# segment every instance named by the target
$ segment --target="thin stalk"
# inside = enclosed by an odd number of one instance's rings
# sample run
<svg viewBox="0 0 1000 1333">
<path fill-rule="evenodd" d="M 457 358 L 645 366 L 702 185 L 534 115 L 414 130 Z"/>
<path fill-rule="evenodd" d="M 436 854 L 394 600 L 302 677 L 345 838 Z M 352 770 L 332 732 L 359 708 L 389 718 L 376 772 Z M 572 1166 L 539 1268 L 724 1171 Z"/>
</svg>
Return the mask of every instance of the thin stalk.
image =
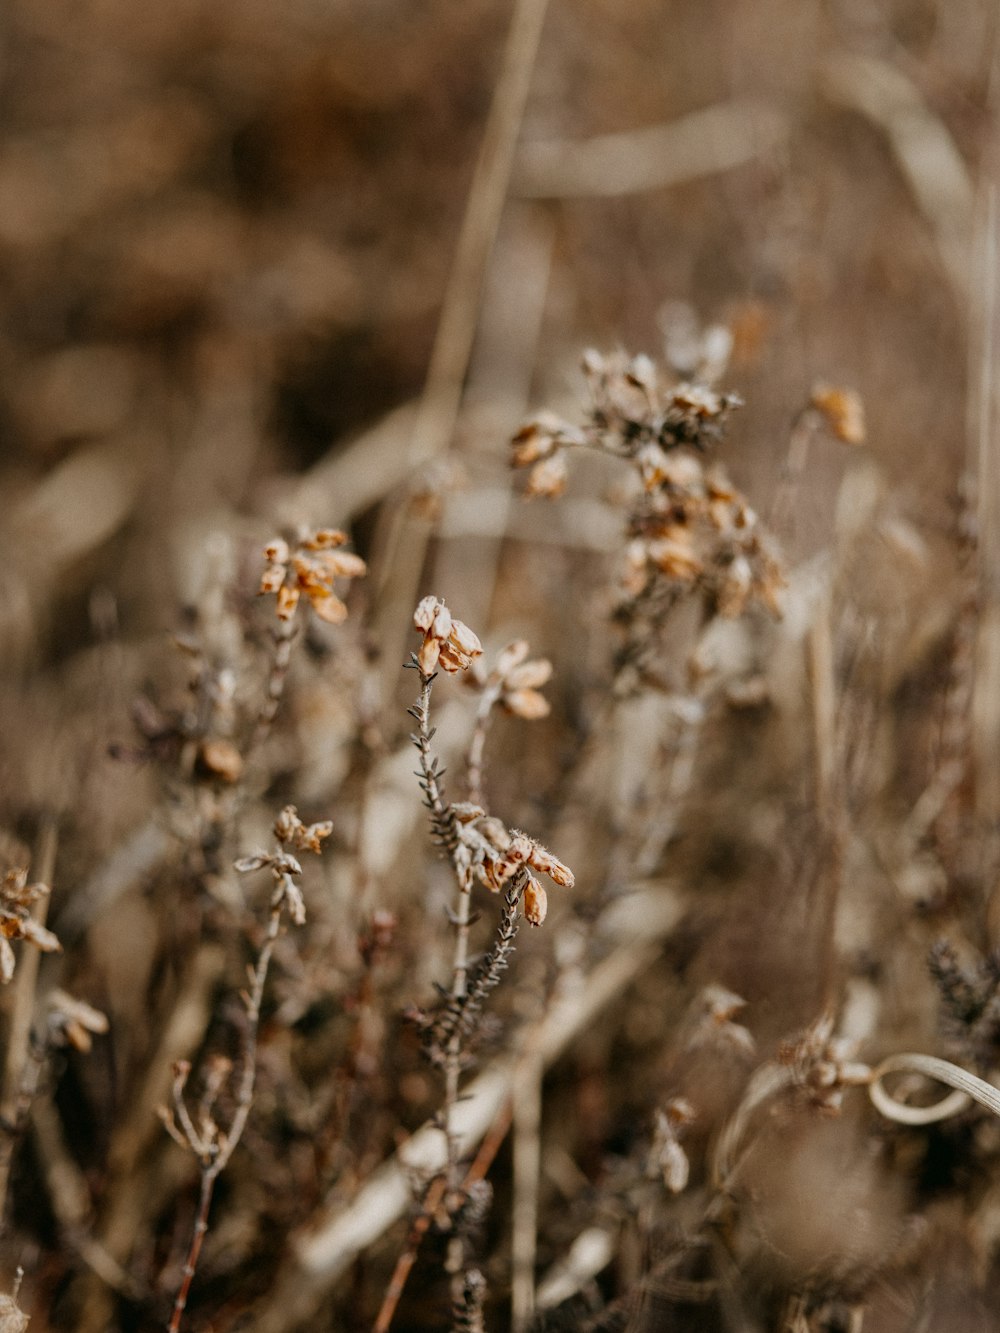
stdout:
<svg viewBox="0 0 1000 1333">
<path fill-rule="evenodd" d="M 171 1319 L 168 1328 L 168 1333 L 179 1333 L 183 1316 L 192 1282 L 197 1266 L 203 1242 L 208 1229 L 208 1218 L 215 1184 L 219 1171 L 215 1163 L 202 1168 L 199 1202 L 198 1209 L 187 1256 L 184 1266 L 181 1285 L 176 1296 Z"/>
<path fill-rule="evenodd" d="M 230 1159 L 243 1134 L 252 1104 L 256 1072 L 259 1024 L 264 987 L 280 925 L 283 897 L 279 895 L 270 912 L 267 931 L 251 975 L 251 989 L 245 996 L 247 1023 L 244 1035 L 240 1079 L 237 1091 L 235 1112 L 227 1133 L 218 1137 L 194 1127 L 183 1098 L 183 1074 L 175 1086 L 174 1103 L 186 1140 L 198 1154 L 201 1170 L 199 1202 L 191 1238 L 167 1333 L 179 1333 L 190 1290 L 207 1230 L 210 1209 L 216 1181 Z"/>
<path fill-rule="evenodd" d="M 417 703 L 411 712 L 419 727 L 413 738 L 420 756 L 420 777 L 435 836 L 447 849 L 455 874 L 456 892 L 451 918 L 455 931 L 449 1004 L 459 1010 L 467 994 L 468 979 L 469 931 L 471 919 L 471 876 L 469 868 L 460 862 L 455 854 L 459 844 L 452 812 L 444 797 L 441 781 L 442 773 L 431 750 L 434 732 L 430 725 L 430 703 L 435 673 L 428 675 L 420 672 L 421 688 Z M 448 1180 L 451 1187 L 457 1186 L 456 1138 L 454 1131 L 454 1113 L 457 1102 L 462 1060 L 462 1030 L 457 1026 L 449 1038 L 445 1053 L 444 1130 L 448 1145 Z"/>
<path fill-rule="evenodd" d="M 493 715 L 493 711 L 502 691 L 502 681 L 498 679 L 486 685 L 482 693 L 477 711 L 474 729 L 467 753 L 467 798 L 471 803 L 483 805 L 484 760 L 485 746 Z"/>
<path fill-rule="evenodd" d="M 293 621 L 280 623 L 278 628 L 273 631 L 274 648 L 265 689 L 265 696 L 257 716 L 247 751 L 247 756 L 257 751 L 268 738 L 286 686 L 293 645 L 298 631 Z"/>
</svg>

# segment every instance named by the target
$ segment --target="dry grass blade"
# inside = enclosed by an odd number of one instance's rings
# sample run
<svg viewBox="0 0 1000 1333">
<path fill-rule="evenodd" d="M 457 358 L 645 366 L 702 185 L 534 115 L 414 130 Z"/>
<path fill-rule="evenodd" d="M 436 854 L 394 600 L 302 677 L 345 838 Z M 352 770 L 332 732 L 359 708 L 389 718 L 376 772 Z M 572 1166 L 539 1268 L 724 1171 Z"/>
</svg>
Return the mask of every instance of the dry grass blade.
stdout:
<svg viewBox="0 0 1000 1333">
<path fill-rule="evenodd" d="M 780 150 L 787 140 L 788 124 L 774 109 L 758 101 L 733 101 L 694 111 L 670 123 L 579 141 L 534 142 L 525 144 L 520 153 L 513 188 L 521 197 L 550 198 L 618 196 L 681 184 L 731 169 Z"/>
<path fill-rule="evenodd" d="M 969 299 L 971 279 L 969 255 L 973 233 L 974 189 L 968 169 L 950 133 L 910 79 L 890 63 L 872 56 L 838 53 L 823 64 L 821 85 L 829 98 L 866 116 L 887 134 L 892 150 L 934 234 L 941 258 L 957 298 L 964 309 Z"/>
<path fill-rule="evenodd" d="M 888 1057 L 874 1069 L 869 1089 L 871 1100 L 881 1114 L 892 1120 L 908 1125 L 928 1125 L 950 1117 L 966 1109 L 972 1100 L 984 1106 L 995 1115 L 1000 1116 L 1000 1092 L 997 1088 L 949 1061 L 927 1055 L 906 1053 Z M 935 1104 L 928 1106 L 911 1106 L 897 1100 L 883 1086 L 885 1077 L 891 1073 L 918 1074 L 951 1087 L 954 1091 Z"/>
</svg>

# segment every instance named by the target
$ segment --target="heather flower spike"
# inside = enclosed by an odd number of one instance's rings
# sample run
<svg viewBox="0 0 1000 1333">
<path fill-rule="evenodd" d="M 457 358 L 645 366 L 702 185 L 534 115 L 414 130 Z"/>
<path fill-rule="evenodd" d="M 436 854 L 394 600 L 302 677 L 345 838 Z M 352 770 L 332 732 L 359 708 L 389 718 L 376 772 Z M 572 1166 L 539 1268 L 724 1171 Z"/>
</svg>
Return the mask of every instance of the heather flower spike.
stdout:
<svg viewBox="0 0 1000 1333">
<path fill-rule="evenodd" d="M 341 624 L 347 615 L 347 606 L 333 590 L 335 579 L 352 579 L 366 574 L 366 563 L 354 553 L 340 550 L 347 540 L 346 534 L 336 529 L 319 529 L 300 539 L 293 550 L 284 539 L 275 538 L 264 547 L 264 556 L 267 564 L 260 581 L 259 594 L 275 594 L 278 619 L 287 622 L 292 619 L 303 595 L 308 599 L 316 616 L 330 624 Z"/>
</svg>

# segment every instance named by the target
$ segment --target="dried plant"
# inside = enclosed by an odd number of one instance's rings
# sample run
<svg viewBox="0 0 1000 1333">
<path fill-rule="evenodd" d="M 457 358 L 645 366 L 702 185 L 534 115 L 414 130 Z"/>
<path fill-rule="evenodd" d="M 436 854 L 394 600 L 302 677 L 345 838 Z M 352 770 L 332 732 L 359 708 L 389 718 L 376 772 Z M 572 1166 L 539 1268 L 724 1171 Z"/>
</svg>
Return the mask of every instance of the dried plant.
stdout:
<svg viewBox="0 0 1000 1333">
<path fill-rule="evenodd" d="M 186 1060 L 175 1064 L 171 1106 L 160 1109 L 163 1122 L 174 1140 L 194 1154 L 199 1164 L 201 1183 L 195 1223 L 169 1327 L 170 1333 L 179 1333 L 190 1290 L 209 1223 L 209 1217 L 216 1181 L 228 1164 L 243 1135 L 252 1106 L 257 1067 L 258 1035 L 265 984 L 273 952 L 285 913 L 297 927 L 306 924 L 305 905 L 298 882 L 303 870 L 292 850 L 322 852 L 322 841 L 332 833 L 330 822 L 305 826 L 293 807 L 285 807 L 274 823 L 276 846 L 270 851 L 259 851 L 236 862 L 236 870 L 245 875 L 268 869 L 273 882 L 266 928 L 254 964 L 248 968 L 249 989 L 242 994 L 247 1019 L 242 1027 L 239 1063 L 235 1072 L 229 1060 L 218 1055 L 207 1060 L 202 1077 L 202 1089 L 192 1112 L 185 1094 L 192 1068 Z M 233 1106 L 222 1124 L 217 1107 L 228 1098 Z"/>
<path fill-rule="evenodd" d="M 0 493 L 0 870 L 30 866 L 0 883 L 0 1194 L 4 1199 L 0 1325 L 86 1333 L 211 1325 L 217 1333 L 466 1328 L 912 1333 L 989 1327 L 1000 1298 L 997 949 L 1000 942 L 1000 528 L 996 416 L 997 214 L 989 179 L 995 134 L 992 7 L 965 0 L 866 5 L 786 0 L 755 6 L 617 6 L 519 0 L 484 24 L 464 5 L 280 5 L 249 31 L 245 6 L 187 0 L 179 11 L 108 0 L 96 6 L 7 5 L 0 194 Z M 397 668 L 424 587 L 448 591 L 418 610 L 418 747 L 407 738 Z M 572 366 L 585 345 L 646 347 L 652 356 L 586 353 L 580 395 Z M 435 858 L 411 772 L 429 799 Z M 181 1152 L 154 1113 L 168 1102 Z"/>
<path fill-rule="evenodd" d="M 61 947 L 57 937 L 31 916 L 34 905 L 49 895 L 50 889 L 42 883 L 27 884 L 27 870 L 19 869 L 6 872 L 0 890 L 0 982 L 9 984 L 14 974 L 16 959 L 10 940 L 27 940 L 43 953 L 58 951 Z"/>
<path fill-rule="evenodd" d="M 414 1012 L 430 1062 L 443 1070 L 445 1086 L 441 1122 L 448 1146 L 446 1178 L 440 1205 L 454 1230 L 458 1249 L 452 1260 L 452 1271 L 463 1275 L 455 1297 L 454 1328 L 481 1328 L 485 1279 L 468 1265 L 464 1237 L 477 1210 L 476 1200 L 463 1185 L 453 1124 L 462 1072 L 470 1063 L 486 1000 L 508 968 L 522 913 L 532 926 L 542 925 L 548 908 L 545 891 L 534 872 L 545 875 L 560 887 L 573 888 L 573 871 L 534 839 L 519 830 L 510 830 L 481 804 L 485 739 L 494 709 L 501 706 L 521 717 L 538 718 L 546 714 L 548 705 L 538 691 L 552 672 L 548 661 L 529 661 L 529 646 L 521 640 L 504 649 L 492 671 L 479 676 L 480 701 L 466 763 L 469 800 L 449 801 L 444 793 L 443 770 L 432 750 L 431 699 L 438 666 L 452 674 L 469 670 L 483 652 L 478 636 L 450 613 L 443 600 L 428 595 L 419 603 L 412 622 L 424 639 L 409 664 L 420 676 L 420 694 L 410 713 L 418 727 L 411 737 L 420 757 L 419 782 L 430 817 L 432 836 L 449 859 L 455 882 L 455 902 L 449 914 L 455 933 L 451 979 L 436 1010 Z M 475 968 L 471 967 L 469 951 L 473 887 L 477 882 L 504 899 L 492 946 Z M 393 1308 L 398 1296 L 392 1287 Z"/>
<path fill-rule="evenodd" d="M 588 350 L 582 361 L 590 402 L 585 424 L 577 427 L 546 411 L 531 418 L 512 439 L 512 464 L 529 470 L 527 495 L 553 497 L 563 493 L 568 477 L 568 458 L 574 449 L 591 449 L 629 462 L 639 485 L 627 517 L 625 596 L 617 612 L 628 633 L 619 666 L 647 683 L 661 684 L 653 665 L 669 616 L 680 601 L 698 595 L 706 615 L 739 616 L 753 601 L 778 614 L 784 578 L 774 546 L 745 496 L 731 482 L 724 467 L 710 457 L 731 412 L 741 405 L 737 395 L 720 393 L 705 385 L 679 382 L 657 368 L 649 356 L 606 356 Z"/>
</svg>

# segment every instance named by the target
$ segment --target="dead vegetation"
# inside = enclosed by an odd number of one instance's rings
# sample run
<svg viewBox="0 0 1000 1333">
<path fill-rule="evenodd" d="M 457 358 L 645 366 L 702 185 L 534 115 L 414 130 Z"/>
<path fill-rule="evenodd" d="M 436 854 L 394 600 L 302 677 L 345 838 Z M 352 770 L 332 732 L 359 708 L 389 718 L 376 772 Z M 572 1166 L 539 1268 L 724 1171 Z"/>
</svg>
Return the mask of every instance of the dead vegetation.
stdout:
<svg viewBox="0 0 1000 1333">
<path fill-rule="evenodd" d="M 13 3 L 3 21 L 4 146 L 0 151 L 0 570 L 0 970 L 4 1052 L 0 1089 L 1 1330 L 256 1330 L 764 1330 L 806 1333 L 985 1329 L 1000 1295 L 1000 1091 L 1000 468 L 997 444 L 997 14 L 983 0 L 731 0 L 719 4 L 401 4 Z"/>
</svg>

